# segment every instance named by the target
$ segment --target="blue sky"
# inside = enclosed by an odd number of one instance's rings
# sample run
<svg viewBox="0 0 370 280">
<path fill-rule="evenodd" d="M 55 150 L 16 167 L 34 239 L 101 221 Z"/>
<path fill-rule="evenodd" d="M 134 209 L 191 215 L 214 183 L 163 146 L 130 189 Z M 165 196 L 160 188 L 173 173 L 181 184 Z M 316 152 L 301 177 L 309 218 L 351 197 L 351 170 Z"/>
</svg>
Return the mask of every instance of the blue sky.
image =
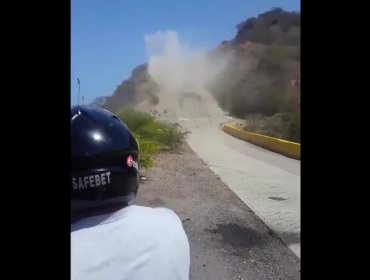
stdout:
<svg viewBox="0 0 370 280">
<path fill-rule="evenodd" d="M 115 89 L 123 80 L 128 78 L 133 68 L 147 61 L 144 37 L 159 30 L 172 30 L 178 32 L 181 40 L 206 49 L 214 47 L 224 40 L 228 40 L 234 37 L 236 33 L 236 25 L 250 17 L 260 14 L 274 7 L 280 7 L 288 11 L 300 11 L 300 0 L 144 0 L 71 0 L 71 103 L 76 105 L 78 88 L 77 77 L 81 82 L 81 94 L 85 99 L 85 103 L 89 103 L 99 96 L 111 95 Z"/>
</svg>

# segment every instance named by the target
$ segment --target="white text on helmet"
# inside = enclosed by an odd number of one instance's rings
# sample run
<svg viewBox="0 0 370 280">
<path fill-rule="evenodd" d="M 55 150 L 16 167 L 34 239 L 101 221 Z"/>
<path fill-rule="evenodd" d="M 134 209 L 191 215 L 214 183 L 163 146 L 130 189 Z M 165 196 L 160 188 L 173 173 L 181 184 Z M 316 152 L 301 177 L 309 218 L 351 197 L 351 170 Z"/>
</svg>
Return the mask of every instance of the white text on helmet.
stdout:
<svg viewBox="0 0 370 280">
<path fill-rule="evenodd" d="M 110 178 L 111 172 L 104 172 L 106 173 L 95 174 L 87 176 L 79 177 L 73 177 L 72 180 L 72 186 L 74 190 L 93 188 L 110 184 Z"/>
</svg>

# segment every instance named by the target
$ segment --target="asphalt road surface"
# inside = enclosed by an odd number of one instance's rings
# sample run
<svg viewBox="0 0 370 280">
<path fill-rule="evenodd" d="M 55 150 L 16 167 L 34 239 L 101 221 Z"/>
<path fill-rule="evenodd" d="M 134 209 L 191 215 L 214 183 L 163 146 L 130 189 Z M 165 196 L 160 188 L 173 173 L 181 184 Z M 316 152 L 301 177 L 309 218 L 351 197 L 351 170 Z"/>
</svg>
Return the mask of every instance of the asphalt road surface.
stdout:
<svg viewBox="0 0 370 280">
<path fill-rule="evenodd" d="M 300 256 L 300 161 L 286 157 L 257 146 L 235 138 L 222 131 L 221 125 L 231 120 L 218 106 L 213 97 L 207 92 L 202 92 L 202 100 L 195 98 L 188 98 L 183 101 L 180 109 L 172 99 L 173 115 L 189 131 L 188 142 L 192 149 L 228 187 L 270 227 L 299 258 Z"/>
</svg>

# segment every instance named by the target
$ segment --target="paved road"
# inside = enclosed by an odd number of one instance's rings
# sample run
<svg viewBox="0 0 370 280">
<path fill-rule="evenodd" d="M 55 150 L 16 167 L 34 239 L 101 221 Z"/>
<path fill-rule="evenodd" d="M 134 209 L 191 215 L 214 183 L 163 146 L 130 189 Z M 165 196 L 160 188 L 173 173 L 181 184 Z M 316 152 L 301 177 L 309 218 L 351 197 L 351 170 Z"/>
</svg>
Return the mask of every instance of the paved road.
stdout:
<svg viewBox="0 0 370 280">
<path fill-rule="evenodd" d="M 178 111 L 177 115 L 187 129 L 191 132 L 188 138 L 188 142 L 193 150 L 210 168 L 238 197 L 258 215 L 260 219 L 274 231 L 296 255 L 300 258 L 300 161 L 286 157 L 230 136 L 221 130 L 221 125 L 230 120 L 218 107 L 211 97 L 207 95 L 207 103 L 199 104 L 194 100 L 188 100 L 183 111 Z"/>
</svg>

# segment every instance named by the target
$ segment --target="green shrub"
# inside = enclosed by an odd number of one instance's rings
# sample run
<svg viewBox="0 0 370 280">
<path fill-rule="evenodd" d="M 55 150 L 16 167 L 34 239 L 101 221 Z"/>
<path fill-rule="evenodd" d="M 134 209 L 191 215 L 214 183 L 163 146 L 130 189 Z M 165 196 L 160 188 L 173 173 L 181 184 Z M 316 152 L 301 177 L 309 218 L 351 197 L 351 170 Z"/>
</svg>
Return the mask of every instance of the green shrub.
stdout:
<svg viewBox="0 0 370 280">
<path fill-rule="evenodd" d="M 244 129 L 249 131 L 268 136 L 283 139 L 294 142 L 300 143 L 300 117 L 298 113 L 279 113 L 269 117 L 258 116 L 248 117 Z"/>
<path fill-rule="evenodd" d="M 130 109 L 129 110 L 125 110 L 118 114 L 118 116 L 128 127 L 133 133 L 139 143 L 141 156 L 140 161 L 141 166 L 146 169 L 152 167 L 154 163 L 153 156 L 157 154 L 161 151 L 170 151 L 179 147 L 185 139 L 187 132 L 183 131 L 181 127 L 178 123 L 166 123 L 158 121 L 155 116 Z"/>
<path fill-rule="evenodd" d="M 137 140 L 139 144 L 140 154 L 140 166 L 146 169 L 148 169 L 154 165 L 153 156 L 154 156 L 160 152 L 160 148 L 158 144 L 154 141 L 149 139 L 145 139 L 143 138 L 138 134 L 134 133 L 134 135 Z"/>
</svg>

